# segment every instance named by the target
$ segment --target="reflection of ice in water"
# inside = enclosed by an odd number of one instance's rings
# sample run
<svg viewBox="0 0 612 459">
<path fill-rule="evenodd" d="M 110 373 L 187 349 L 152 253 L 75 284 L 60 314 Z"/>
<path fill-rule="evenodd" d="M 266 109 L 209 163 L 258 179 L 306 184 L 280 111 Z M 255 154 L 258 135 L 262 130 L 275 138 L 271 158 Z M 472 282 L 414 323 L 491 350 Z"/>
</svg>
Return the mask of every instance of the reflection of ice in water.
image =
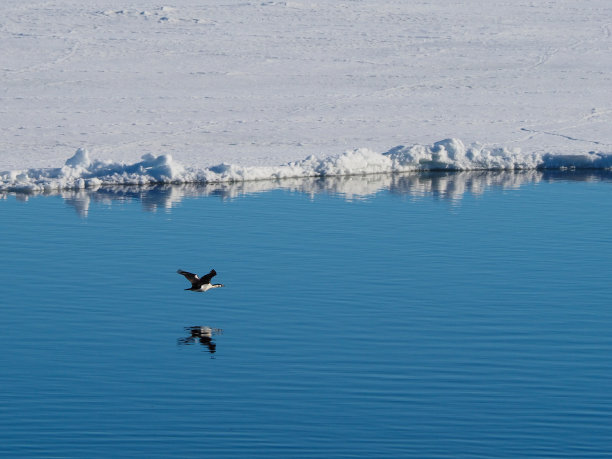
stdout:
<svg viewBox="0 0 612 459">
<path fill-rule="evenodd" d="M 206 347 L 208 351 L 213 355 L 216 351 L 216 344 L 213 340 L 213 336 L 222 334 L 223 330 L 206 326 L 191 326 L 184 329 L 189 332 L 189 336 L 180 338 L 178 340 L 178 345 L 193 345 L 198 343 Z"/>
<path fill-rule="evenodd" d="M 581 181 L 612 181 L 612 170 L 581 170 L 569 171 L 529 170 L 527 171 L 476 171 L 454 172 L 422 172 L 395 174 L 379 174 L 360 176 L 311 177 L 277 180 L 230 182 L 210 184 L 154 185 L 132 186 L 120 185 L 72 190 L 27 193 L 19 192 L 8 192 L 0 193 L 0 197 L 5 198 L 9 195 L 15 195 L 18 200 L 27 201 L 29 196 L 60 196 L 83 217 L 87 216 L 91 203 L 100 203 L 108 205 L 126 202 L 141 202 L 144 209 L 151 212 L 160 209 L 169 210 L 185 199 L 212 196 L 224 199 L 232 199 L 275 190 L 284 190 L 306 194 L 314 198 L 320 194 L 328 194 L 337 195 L 347 200 L 367 199 L 383 191 L 388 191 L 393 194 L 417 197 L 430 197 L 458 202 L 465 194 L 480 195 L 494 188 L 515 189 L 527 184 L 559 179 Z"/>
</svg>

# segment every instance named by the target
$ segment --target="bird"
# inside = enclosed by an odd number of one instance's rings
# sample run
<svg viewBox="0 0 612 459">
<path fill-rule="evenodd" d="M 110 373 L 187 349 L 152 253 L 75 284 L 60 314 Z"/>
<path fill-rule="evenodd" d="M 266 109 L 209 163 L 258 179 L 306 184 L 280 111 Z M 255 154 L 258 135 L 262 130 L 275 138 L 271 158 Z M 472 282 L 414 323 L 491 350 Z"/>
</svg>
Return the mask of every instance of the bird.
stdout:
<svg viewBox="0 0 612 459">
<path fill-rule="evenodd" d="M 213 277 L 218 273 L 213 269 L 207 274 L 200 278 L 197 274 L 190 273 L 180 269 L 176 272 L 186 277 L 187 280 L 192 284 L 191 288 L 185 289 L 186 290 L 194 291 L 199 292 L 205 292 L 208 290 L 215 288 L 224 287 L 224 284 L 211 284 L 210 282 Z"/>
</svg>

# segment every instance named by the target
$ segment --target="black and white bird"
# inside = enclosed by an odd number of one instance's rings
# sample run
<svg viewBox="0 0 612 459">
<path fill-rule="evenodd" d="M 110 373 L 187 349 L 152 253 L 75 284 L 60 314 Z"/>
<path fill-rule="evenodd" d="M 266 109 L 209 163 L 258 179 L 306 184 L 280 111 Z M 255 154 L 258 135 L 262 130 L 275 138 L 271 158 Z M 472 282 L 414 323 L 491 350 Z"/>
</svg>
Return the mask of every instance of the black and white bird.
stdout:
<svg viewBox="0 0 612 459">
<path fill-rule="evenodd" d="M 176 272 L 186 277 L 192 285 L 191 288 L 185 289 L 186 290 L 201 292 L 205 292 L 208 290 L 215 288 L 224 287 L 224 284 L 211 284 L 210 282 L 213 277 L 218 273 L 213 269 L 207 274 L 200 278 L 198 275 L 178 269 Z"/>
</svg>

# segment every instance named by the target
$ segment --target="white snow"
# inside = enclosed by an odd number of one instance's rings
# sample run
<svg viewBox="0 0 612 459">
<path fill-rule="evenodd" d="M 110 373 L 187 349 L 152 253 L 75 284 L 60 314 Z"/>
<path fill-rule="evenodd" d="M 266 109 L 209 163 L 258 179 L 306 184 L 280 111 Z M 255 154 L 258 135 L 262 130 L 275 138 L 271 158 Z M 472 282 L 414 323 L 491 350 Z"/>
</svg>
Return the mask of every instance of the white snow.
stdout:
<svg viewBox="0 0 612 459">
<path fill-rule="evenodd" d="M 523 170 L 548 169 L 612 169 L 612 154 L 590 153 L 580 155 L 526 154 L 499 149 L 491 150 L 475 146 L 468 148 L 458 139 L 448 139 L 429 146 L 416 145 L 409 147 L 398 146 L 383 154 L 366 149 L 361 149 L 322 158 L 312 157 L 278 166 L 245 166 L 222 164 L 208 168 L 183 167 L 169 155 L 154 156 L 150 154 L 144 155 L 140 161 L 128 164 L 102 160 L 91 160 L 87 151 L 80 149 L 59 168 L 33 169 L 0 173 L 0 192 L 14 191 L 35 192 L 69 189 L 96 188 L 102 185 L 144 185 L 158 183 L 176 184 L 191 183 L 215 183 L 297 178 L 400 173 L 420 171 Z"/>
<path fill-rule="evenodd" d="M 582 167 L 610 168 L 612 147 L 612 3 L 608 0 L 489 0 L 371 0 L 282 2 L 233 0 L 174 0 L 170 5 L 150 1 L 4 0 L 0 24 L 0 172 L 0 189 L 31 190 L 94 187 L 98 184 L 237 180 L 436 169 L 516 169 Z"/>
</svg>

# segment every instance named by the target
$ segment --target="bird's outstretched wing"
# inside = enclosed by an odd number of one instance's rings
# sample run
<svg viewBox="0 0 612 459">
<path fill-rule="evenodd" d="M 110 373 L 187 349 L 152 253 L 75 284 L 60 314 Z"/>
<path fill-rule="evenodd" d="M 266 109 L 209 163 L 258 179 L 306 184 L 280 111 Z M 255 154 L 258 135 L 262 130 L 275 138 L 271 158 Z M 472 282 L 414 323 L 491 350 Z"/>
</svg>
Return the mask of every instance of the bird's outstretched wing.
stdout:
<svg viewBox="0 0 612 459">
<path fill-rule="evenodd" d="M 206 284 L 210 283 L 211 279 L 217 274 L 215 270 L 213 268 L 211 271 L 200 279 L 200 283 L 202 284 Z"/>
<path fill-rule="evenodd" d="M 196 285 L 200 283 L 201 279 L 195 274 L 178 269 L 177 272 L 178 273 L 186 277 L 192 285 Z"/>
</svg>

